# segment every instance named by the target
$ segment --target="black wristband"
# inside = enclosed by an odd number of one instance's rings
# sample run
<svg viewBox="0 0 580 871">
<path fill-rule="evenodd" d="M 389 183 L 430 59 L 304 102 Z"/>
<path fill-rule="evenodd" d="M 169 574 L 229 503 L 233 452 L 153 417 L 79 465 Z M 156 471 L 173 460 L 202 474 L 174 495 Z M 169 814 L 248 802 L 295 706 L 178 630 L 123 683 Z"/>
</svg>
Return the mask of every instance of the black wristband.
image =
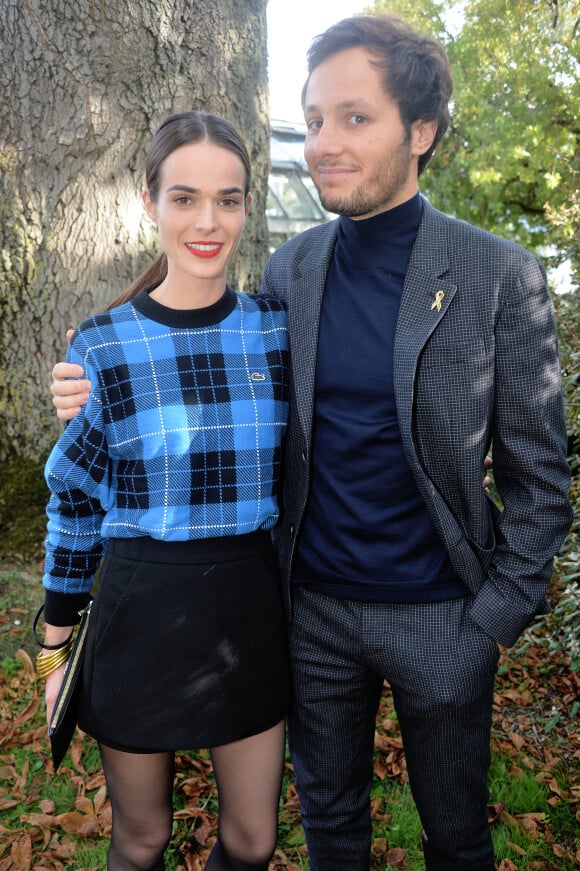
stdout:
<svg viewBox="0 0 580 871">
<path fill-rule="evenodd" d="M 58 644 L 53 645 L 49 645 L 41 641 L 37 633 L 37 625 L 40 617 L 44 610 L 44 603 L 38 610 L 34 618 L 32 628 L 35 639 L 38 645 L 42 648 L 48 650 L 57 650 L 67 645 L 72 637 L 74 631 L 74 627 L 68 638 L 64 641 Z"/>
</svg>

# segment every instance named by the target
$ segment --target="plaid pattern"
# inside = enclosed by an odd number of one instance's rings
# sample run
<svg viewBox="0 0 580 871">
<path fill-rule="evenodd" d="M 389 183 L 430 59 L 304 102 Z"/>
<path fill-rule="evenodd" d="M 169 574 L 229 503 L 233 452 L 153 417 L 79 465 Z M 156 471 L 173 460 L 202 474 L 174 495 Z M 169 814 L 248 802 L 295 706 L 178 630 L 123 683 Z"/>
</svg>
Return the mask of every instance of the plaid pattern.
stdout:
<svg viewBox="0 0 580 871">
<path fill-rule="evenodd" d="M 216 306 L 192 312 L 174 311 L 158 305 L 145 294 L 132 302 L 87 320 L 77 329 L 67 359 L 82 364 L 94 387 L 85 409 L 69 424 L 47 460 L 46 477 L 51 492 L 44 583 L 47 589 L 75 594 L 89 590 L 107 538 L 146 536 L 171 541 L 242 534 L 273 527 L 278 518 L 277 495 L 281 442 L 286 429 L 288 345 L 285 305 L 279 301 L 257 298 L 229 290 Z M 206 312 L 213 312 L 213 322 L 199 322 Z"/>
</svg>

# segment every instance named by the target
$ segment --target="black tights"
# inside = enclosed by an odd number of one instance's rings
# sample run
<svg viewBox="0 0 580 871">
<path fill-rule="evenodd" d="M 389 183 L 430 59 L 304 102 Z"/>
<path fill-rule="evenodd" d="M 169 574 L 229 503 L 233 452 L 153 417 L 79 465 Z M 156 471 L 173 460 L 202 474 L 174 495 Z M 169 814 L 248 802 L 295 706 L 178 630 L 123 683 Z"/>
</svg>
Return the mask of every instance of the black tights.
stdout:
<svg viewBox="0 0 580 871">
<path fill-rule="evenodd" d="M 122 752 L 101 744 L 100 748 L 102 764 L 112 808 L 112 828 L 107 867 L 108 871 L 165 871 L 163 856 L 171 835 L 173 814 L 172 801 L 173 797 L 174 753 L 137 754 Z"/>
<path fill-rule="evenodd" d="M 214 846 L 205 867 L 205 871 L 268 871 L 269 865 L 269 858 L 262 862 L 248 862 L 236 859 L 228 854 L 219 839 Z"/>
<path fill-rule="evenodd" d="M 267 731 L 243 740 L 213 748 L 211 754 L 219 800 L 219 838 L 206 864 L 206 871 L 267 871 L 269 861 L 275 851 L 277 832 L 277 816 L 284 756 L 284 726 L 282 722 Z M 163 855 L 171 836 L 173 812 L 172 804 L 174 769 L 174 753 L 135 754 L 123 752 L 101 745 L 101 758 L 112 808 L 112 828 L 107 871 L 165 871 Z"/>
</svg>

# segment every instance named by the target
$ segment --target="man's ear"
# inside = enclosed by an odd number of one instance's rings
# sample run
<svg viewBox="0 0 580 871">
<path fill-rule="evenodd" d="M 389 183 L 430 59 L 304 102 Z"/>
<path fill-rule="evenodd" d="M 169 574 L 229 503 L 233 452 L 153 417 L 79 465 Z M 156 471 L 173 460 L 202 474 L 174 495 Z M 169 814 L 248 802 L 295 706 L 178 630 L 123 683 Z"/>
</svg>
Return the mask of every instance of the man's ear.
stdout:
<svg viewBox="0 0 580 871">
<path fill-rule="evenodd" d="M 155 204 L 151 198 L 148 188 L 142 192 L 142 200 L 146 211 L 148 215 L 154 223 L 157 223 L 157 212 Z"/>
<path fill-rule="evenodd" d="M 412 154 L 421 155 L 428 151 L 432 145 L 437 133 L 437 120 L 428 120 L 419 119 L 412 124 Z"/>
</svg>

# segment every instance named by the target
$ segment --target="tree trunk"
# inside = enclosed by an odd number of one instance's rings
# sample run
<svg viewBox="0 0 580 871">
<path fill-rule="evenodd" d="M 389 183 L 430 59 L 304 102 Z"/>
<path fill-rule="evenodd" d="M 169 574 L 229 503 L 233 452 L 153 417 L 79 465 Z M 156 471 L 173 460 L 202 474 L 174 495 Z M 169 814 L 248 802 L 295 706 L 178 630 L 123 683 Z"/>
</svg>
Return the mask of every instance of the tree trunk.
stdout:
<svg viewBox="0 0 580 871">
<path fill-rule="evenodd" d="M 216 112 L 232 120 L 243 134 L 252 157 L 254 202 L 238 257 L 229 279 L 233 286 L 255 291 L 267 252 L 267 228 L 264 214 L 269 152 L 269 118 L 267 89 L 266 0 L 220 0 L 219 4 L 190 0 L 23 0 L 2 0 L 0 16 L 0 237 L 2 253 L 0 284 L 0 461 L 9 456 L 44 458 L 59 432 L 48 392 L 52 364 L 63 356 L 66 329 L 100 309 L 130 283 L 156 252 L 155 232 L 140 206 L 145 152 L 155 128 L 166 115 L 191 107 Z"/>
</svg>

